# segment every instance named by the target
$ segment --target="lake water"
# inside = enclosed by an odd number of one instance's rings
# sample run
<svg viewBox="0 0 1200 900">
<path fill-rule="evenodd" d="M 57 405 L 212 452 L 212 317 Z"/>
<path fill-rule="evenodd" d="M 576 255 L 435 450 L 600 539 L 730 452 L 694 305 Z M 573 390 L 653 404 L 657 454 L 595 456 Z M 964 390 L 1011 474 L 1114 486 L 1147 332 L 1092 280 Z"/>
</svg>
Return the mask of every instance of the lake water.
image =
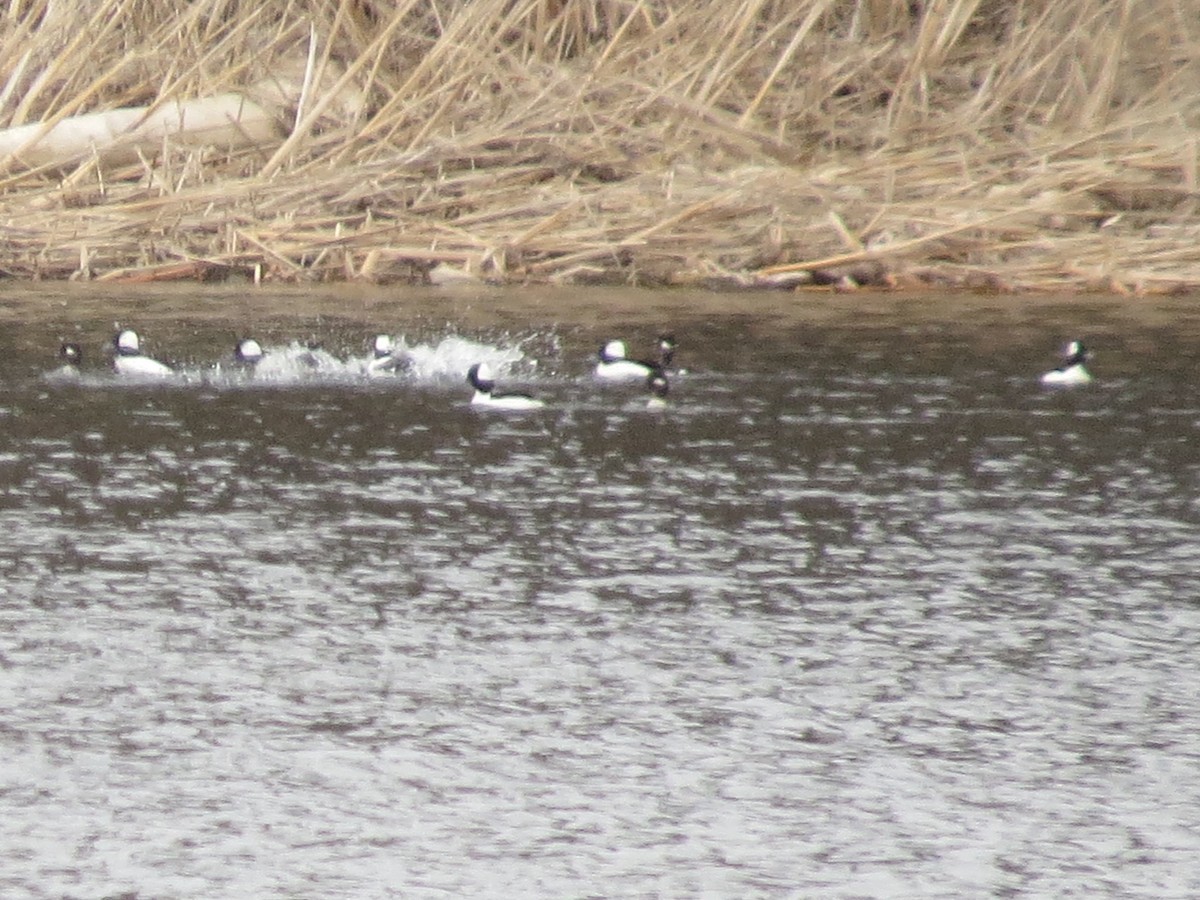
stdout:
<svg viewBox="0 0 1200 900">
<path fill-rule="evenodd" d="M 0 895 L 7 897 L 888 897 L 1041 896 L 1189 898 L 1200 894 L 1200 310 L 1192 300 L 867 297 L 470 290 L 325 291 L 143 290 L 131 298 L 90 286 L 67 286 L 0 297 L 0 749 Z M 590 374 L 599 341 L 618 336 L 646 355 L 662 329 L 680 343 L 668 408 L 649 411 L 640 387 L 599 387 Z M 181 367 L 175 383 L 133 386 L 116 380 L 102 351 L 117 322 L 139 328 L 147 350 Z M 472 408 L 463 372 L 481 358 L 548 405 L 519 415 Z M 1079 391 L 1043 391 L 1036 379 L 1072 336 L 1093 347 L 1095 384 Z M 395 378 L 369 378 L 361 371 L 373 333 L 390 332 L 412 351 L 413 368 Z M 41 378 L 65 337 L 84 345 L 84 378 L 59 384 Z M 275 365 L 256 378 L 229 365 L 234 338 L 252 332 Z"/>
</svg>

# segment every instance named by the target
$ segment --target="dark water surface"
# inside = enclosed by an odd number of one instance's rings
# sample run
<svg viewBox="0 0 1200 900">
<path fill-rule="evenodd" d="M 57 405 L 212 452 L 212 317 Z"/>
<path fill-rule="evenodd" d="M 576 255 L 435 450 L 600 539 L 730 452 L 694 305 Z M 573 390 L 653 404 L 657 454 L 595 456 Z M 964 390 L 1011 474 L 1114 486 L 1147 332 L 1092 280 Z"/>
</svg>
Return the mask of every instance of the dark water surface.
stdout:
<svg viewBox="0 0 1200 900">
<path fill-rule="evenodd" d="M 393 291 L 309 294 L 200 289 L 120 295 L 85 286 L 0 296 L 0 748 L 0 896 L 21 897 L 1191 897 L 1200 893 L 1200 309 L 1193 300 L 723 296 L 605 292 Z M 667 327 L 681 344 L 669 408 L 651 412 L 637 389 L 599 388 L 589 375 L 599 340 L 622 336 L 640 353 Z M 147 349 L 182 366 L 178 382 L 158 387 L 118 383 L 100 352 L 116 321 L 141 329 Z M 509 415 L 470 407 L 462 372 L 480 358 L 549 402 L 544 411 Z M 1094 386 L 1047 393 L 1035 381 L 1070 336 L 1094 346 Z M 374 380 L 361 371 L 374 332 L 389 331 L 413 351 L 412 371 Z M 273 374 L 254 380 L 228 366 L 234 337 L 250 332 L 269 347 Z M 80 339 L 88 356 L 80 384 L 44 381 L 62 338 Z M 318 366 L 302 359 L 311 340 L 328 354 Z"/>
</svg>

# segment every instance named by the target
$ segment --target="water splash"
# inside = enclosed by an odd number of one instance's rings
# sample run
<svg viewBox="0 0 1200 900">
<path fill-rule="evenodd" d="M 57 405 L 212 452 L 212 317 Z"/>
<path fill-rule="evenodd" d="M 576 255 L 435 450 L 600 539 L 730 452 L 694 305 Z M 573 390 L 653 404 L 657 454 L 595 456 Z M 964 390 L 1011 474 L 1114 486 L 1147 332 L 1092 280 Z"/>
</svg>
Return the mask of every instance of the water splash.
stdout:
<svg viewBox="0 0 1200 900">
<path fill-rule="evenodd" d="M 435 343 L 417 343 L 410 346 L 403 336 L 396 338 L 393 356 L 402 361 L 395 373 L 417 381 L 438 381 L 462 378 L 469 367 L 476 363 L 488 363 L 496 372 L 507 373 L 523 362 L 531 363 L 519 344 L 493 345 L 450 334 Z M 364 372 L 368 366 L 369 358 L 359 362 Z"/>
<path fill-rule="evenodd" d="M 346 364 L 320 346 L 313 346 L 297 341 L 280 348 L 266 348 L 263 358 L 251 369 L 242 367 L 243 374 L 250 376 L 257 381 L 286 382 L 305 381 L 315 379 L 336 379 L 349 373 Z"/>
<path fill-rule="evenodd" d="M 341 359 L 323 348 L 296 341 L 283 345 L 266 345 L 263 359 L 253 366 L 231 360 L 222 361 L 207 369 L 195 369 L 182 372 L 183 380 L 196 380 L 216 386 L 286 385 L 321 383 L 354 383 L 369 379 L 373 381 L 397 378 L 413 382 L 457 381 L 463 378 L 468 368 L 476 362 L 487 362 L 499 371 L 509 372 L 518 367 L 536 368 L 536 361 L 528 358 L 518 343 L 490 344 L 455 335 L 448 335 L 435 342 L 409 344 L 403 336 L 396 338 L 393 354 L 396 364 L 391 368 L 380 370 L 372 365 L 375 356 L 368 354 Z"/>
</svg>

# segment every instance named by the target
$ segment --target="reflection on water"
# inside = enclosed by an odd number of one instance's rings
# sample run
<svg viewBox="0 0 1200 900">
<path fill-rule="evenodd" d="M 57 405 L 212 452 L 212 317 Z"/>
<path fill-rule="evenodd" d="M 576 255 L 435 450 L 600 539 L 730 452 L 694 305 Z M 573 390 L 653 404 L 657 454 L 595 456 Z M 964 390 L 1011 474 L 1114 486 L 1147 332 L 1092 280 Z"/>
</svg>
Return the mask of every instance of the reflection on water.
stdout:
<svg viewBox="0 0 1200 900">
<path fill-rule="evenodd" d="M 363 310 L 345 319 L 278 311 L 256 323 L 277 367 L 261 379 L 230 366 L 231 334 L 248 331 L 240 307 L 211 301 L 201 322 L 146 302 L 144 333 L 183 370 L 171 385 L 120 384 L 98 353 L 115 314 L 84 309 L 77 324 L 91 357 L 79 385 L 43 382 L 68 315 L 11 327 L 0 395 L 0 567 L 4 575 L 0 653 L 0 738 L 11 763 L 1 783 L 6 896 L 960 896 L 1008 894 L 1186 897 L 1200 890 L 1197 659 L 1197 405 L 1188 347 L 1197 323 L 1181 315 L 1173 331 L 1110 308 L 1072 322 L 1064 309 L 991 305 L 970 323 L 881 301 L 727 312 L 636 294 L 600 325 L 608 294 L 557 305 L 509 296 L 480 314 L 475 303 Z M 638 388 L 599 388 L 589 377 L 595 345 L 617 327 L 645 346 L 667 324 L 682 344 L 668 410 L 648 411 Z M 519 416 L 472 409 L 462 371 L 481 356 L 547 401 L 547 409 Z M 1054 362 L 1066 326 L 1086 329 L 1099 382 L 1083 392 L 1043 392 L 1035 375 Z M 421 361 L 391 379 L 365 373 L 369 337 L 388 326 Z M 333 362 L 310 368 L 297 361 L 316 339 Z M 1132 349 L 1150 343 L 1162 364 L 1140 373 Z"/>
</svg>

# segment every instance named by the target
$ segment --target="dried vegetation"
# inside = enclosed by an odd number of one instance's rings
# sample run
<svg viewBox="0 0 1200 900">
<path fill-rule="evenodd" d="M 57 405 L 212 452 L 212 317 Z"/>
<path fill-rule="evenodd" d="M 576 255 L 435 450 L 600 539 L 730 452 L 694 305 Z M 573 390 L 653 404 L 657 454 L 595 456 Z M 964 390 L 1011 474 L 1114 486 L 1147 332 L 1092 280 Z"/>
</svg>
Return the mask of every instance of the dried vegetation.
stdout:
<svg viewBox="0 0 1200 900">
<path fill-rule="evenodd" d="M 0 127 L 25 136 L 4 152 L 0 175 L 0 272 L 17 277 L 130 279 L 222 277 L 236 272 L 279 281 L 476 278 L 519 281 L 768 286 L 933 284 L 990 289 L 1184 290 L 1200 284 L 1197 129 L 1200 125 L 1200 7 L 1190 0 L 402 0 L 252 0 L 14 0 L 0 16 Z M 273 78 L 295 78 L 291 100 L 274 108 L 267 139 L 194 141 L 171 135 L 124 160 L 90 142 L 55 160 L 36 156 L 37 136 L 87 113 L 224 96 L 249 97 Z"/>
</svg>

